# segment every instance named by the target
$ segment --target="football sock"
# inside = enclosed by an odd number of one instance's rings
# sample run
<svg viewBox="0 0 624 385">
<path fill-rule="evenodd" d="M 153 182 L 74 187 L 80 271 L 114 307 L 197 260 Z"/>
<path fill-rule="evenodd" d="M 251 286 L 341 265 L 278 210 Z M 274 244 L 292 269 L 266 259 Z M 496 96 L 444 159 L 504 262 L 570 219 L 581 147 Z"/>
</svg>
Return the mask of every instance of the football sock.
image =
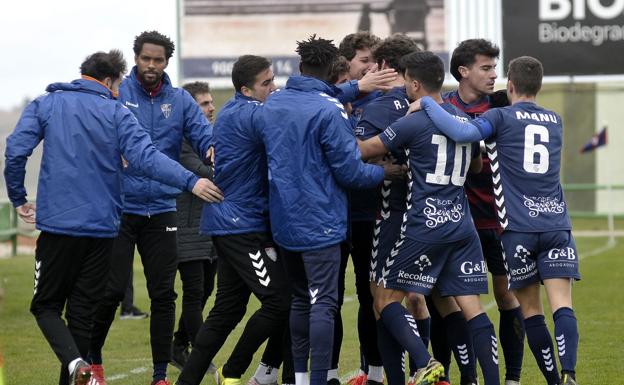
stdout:
<svg viewBox="0 0 624 385">
<path fill-rule="evenodd" d="M 408 351 L 411 360 L 413 359 L 418 368 L 426 367 L 431 357 L 422 341 L 418 332 L 416 323 L 412 315 L 408 313 L 406 309 L 398 302 L 393 302 L 385 307 L 381 313 L 380 317 L 386 329 L 403 348 Z"/>
<path fill-rule="evenodd" d="M 461 311 L 457 311 L 449 314 L 444 319 L 444 323 L 446 330 L 446 339 L 453 352 L 461 374 L 462 378 L 467 381 L 476 381 L 477 374 L 476 371 L 476 361 L 473 346 L 473 341 L 466 321 Z"/>
<path fill-rule="evenodd" d="M 558 372 L 556 361 L 554 357 L 554 349 L 551 337 L 545 323 L 545 319 L 543 315 L 536 315 L 525 319 L 525 329 L 528 343 L 541 371 L 546 379 L 548 385 L 555 385 L 560 383 L 560 378 Z"/>
<path fill-rule="evenodd" d="M 574 376 L 576 364 L 579 337 L 577 321 L 573 309 L 566 307 L 564 307 L 557 310 L 553 315 L 554 323 L 555 337 L 558 348 L 558 353 L 562 371 L 569 373 Z"/>
<path fill-rule="evenodd" d="M 506 380 L 516 381 L 520 381 L 521 370 L 523 358 L 525 330 L 524 329 L 524 323 L 520 307 L 508 310 L 499 310 L 500 314 L 499 335 L 502 348 L 505 360 Z"/>
<path fill-rule="evenodd" d="M 383 366 L 386 372 L 388 385 L 404 385 L 405 381 L 405 376 L 403 366 L 403 348 L 387 330 L 382 320 L 380 319 L 376 322 L 377 326 L 377 334 L 379 350 L 382 358 Z"/>
<path fill-rule="evenodd" d="M 482 370 L 485 385 L 500 385 L 498 361 L 498 342 L 495 333 L 494 326 L 485 313 L 482 313 L 471 319 L 468 323 L 472 336 L 474 352 L 477 357 Z"/>
</svg>

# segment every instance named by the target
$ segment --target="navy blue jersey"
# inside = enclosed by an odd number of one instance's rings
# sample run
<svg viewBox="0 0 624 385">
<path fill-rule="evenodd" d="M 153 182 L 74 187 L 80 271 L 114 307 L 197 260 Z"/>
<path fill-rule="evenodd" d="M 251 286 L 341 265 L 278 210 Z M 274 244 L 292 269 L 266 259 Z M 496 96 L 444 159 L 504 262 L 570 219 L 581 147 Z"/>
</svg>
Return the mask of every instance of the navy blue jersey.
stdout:
<svg viewBox="0 0 624 385">
<path fill-rule="evenodd" d="M 539 232 L 572 229 L 560 181 L 561 152 L 563 141 L 563 126 L 559 115 L 530 102 L 520 102 L 508 107 L 493 109 L 471 122 L 480 128 L 491 124 L 492 134 L 485 140 L 491 162 L 498 213 L 503 229 L 523 232 Z"/>
<path fill-rule="evenodd" d="M 405 115 L 409 106 L 405 87 L 395 87 L 385 94 L 370 102 L 364 109 L 355 129 L 355 133 L 358 138 L 362 140 L 366 140 L 379 134 L 385 130 L 388 126 Z M 365 194 L 370 190 L 362 191 L 354 191 L 352 194 L 352 209 L 371 210 L 373 211 L 378 207 L 380 196 L 378 187 L 369 195 Z M 407 186 L 405 181 L 395 181 L 390 186 L 388 199 L 391 210 L 405 211 L 405 197 L 407 193 Z M 407 159 L 403 150 L 391 152 L 398 164 L 407 164 Z M 356 207 L 356 203 L 362 204 Z M 365 196 L 369 200 L 364 200 Z"/>
<path fill-rule="evenodd" d="M 389 151 L 405 150 L 409 160 L 408 185 L 407 207 L 408 211 L 404 217 L 404 228 L 405 236 L 411 239 L 433 243 L 448 243 L 467 238 L 476 231 L 469 212 L 468 203 L 463 186 L 476 144 L 466 143 L 456 143 L 442 134 L 435 126 L 423 110 L 402 118 L 389 126 L 379 137 Z M 450 104 L 442 104 L 443 108 L 458 119 L 468 121 L 468 116 Z"/>
</svg>

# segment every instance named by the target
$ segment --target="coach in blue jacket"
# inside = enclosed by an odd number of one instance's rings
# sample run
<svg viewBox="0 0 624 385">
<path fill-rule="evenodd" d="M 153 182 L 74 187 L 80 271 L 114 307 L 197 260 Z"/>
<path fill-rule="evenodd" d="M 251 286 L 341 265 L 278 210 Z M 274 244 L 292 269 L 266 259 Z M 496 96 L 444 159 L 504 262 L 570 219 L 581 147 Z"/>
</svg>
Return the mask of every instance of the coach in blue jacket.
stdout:
<svg viewBox="0 0 624 385">
<path fill-rule="evenodd" d="M 157 150 L 146 133 L 131 112 L 113 99 L 127 65 L 120 51 L 113 50 L 108 53 L 98 52 L 88 57 L 81 65 L 82 78 L 69 83 L 55 83 L 48 86 L 46 94 L 36 99 L 26 107 L 14 131 L 7 139 L 5 172 L 8 194 L 19 215 L 28 223 L 35 223 L 35 206 L 27 201 L 24 183 L 26 161 L 40 141 L 45 141 L 37 195 L 36 226 L 41 232 L 37 242 L 35 261 L 35 286 L 31 309 L 44 335 L 62 364 L 60 384 L 88 383 L 90 375 L 89 365 L 81 359 L 88 354 L 90 328 L 95 308 L 105 287 L 114 237 L 118 234 L 122 205 L 122 155 L 139 170 L 159 181 L 193 192 L 206 199 L 208 179 L 200 179 Z M 67 324 L 59 317 L 65 307 Z"/>
<path fill-rule="evenodd" d="M 171 345 L 175 320 L 175 298 L 174 284 L 177 267 L 177 228 L 176 197 L 180 192 L 179 188 L 158 182 L 137 170 L 134 163 L 130 161 L 124 177 L 124 203 L 120 234 L 115 241 L 113 249 L 113 262 L 104 297 L 95 315 L 90 352 L 90 356 L 99 380 L 103 381 L 102 356 L 101 352 L 109 329 L 114 319 L 116 310 L 127 286 L 132 268 L 135 245 L 138 249 L 144 268 L 149 296 L 151 300 L 150 338 L 154 368 L 152 384 L 166 385 L 166 367 L 171 358 Z M 213 129 L 188 91 L 173 87 L 165 71 L 175 46 L 169 38 L 155 31 L 141 33 L 134 41 L 135 66 L 120 87 L 120 102 L 130 110 L 149 134 L 156 147 L 174 160 L 178 161 L 183 137 L 187 139 L 195 151 L 200 154 L 207 154 Z"/>
<path fill-rule="evenodd" d="M 337 290 L 340 259 L 340 244 L 347 236 L 347 202 L 345 188 L 365 188 L 377 185 L 385 178 L 383 167 L 363 163 L 347 115 L 341 103 L 333 97 L 338 90 L 326 82 L 339 50 L 328 40 L 318 39 L 314 36 L 307 41 L 299 42 L 297 51 L 301 57 L 301 76 L 292 76 L 284 89 L 270 96 L 259 114 L 257 124 L 266 148 L 269 170 L 269 208 L 271 227 L 275 241 L 284 249 L 284 259 L 293 290 L 290 321 L 296 382 L 301 384 L 307 370 L 307 361 L 310 354 L 311 368 L 310 385 L 325 385 L 331 358 L 334 315 L 337 307 Z M 397 170 L 389 165 L 388 172 Z"/>
</svg>

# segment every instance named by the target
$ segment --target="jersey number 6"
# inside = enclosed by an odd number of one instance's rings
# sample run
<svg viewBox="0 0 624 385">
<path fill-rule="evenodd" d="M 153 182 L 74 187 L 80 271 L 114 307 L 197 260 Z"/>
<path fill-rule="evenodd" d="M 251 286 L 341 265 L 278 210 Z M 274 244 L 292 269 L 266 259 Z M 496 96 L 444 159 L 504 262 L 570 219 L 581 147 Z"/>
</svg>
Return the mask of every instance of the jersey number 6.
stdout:
<svg viewBox="0 0 624 385">
<path fill-rule="evenodd" d="M 539 137 L 539 142 L 544 143 L 549 143 L 549 134 L 548 130 L 545 126 L 532 124 L 525 127 L 525 142 L 523 166 L 525 171 L 529 173 L 544 174 L 548 171 L 549 165 L 549 153 L 547 147 L 543 144 L 536 144 L 536 137 Z"/>
</svg>

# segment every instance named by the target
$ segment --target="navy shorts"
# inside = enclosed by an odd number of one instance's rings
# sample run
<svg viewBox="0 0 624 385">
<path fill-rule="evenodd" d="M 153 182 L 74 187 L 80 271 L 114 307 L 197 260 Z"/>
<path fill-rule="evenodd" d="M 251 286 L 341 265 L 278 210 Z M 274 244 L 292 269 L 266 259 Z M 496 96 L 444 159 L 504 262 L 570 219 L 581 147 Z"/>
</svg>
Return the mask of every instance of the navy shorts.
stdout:
<svg viewBox="0 0 624 385">
<path fill-rule="evenodd" d="M 435 285 L 443 296 L 454 296 L 484 294 L 488 292 L 487 268 L 483 256 L 478 236 L 476 232 L 471 236 L 462 240 L 450 243 L 435 244 L 418 241 L 406 238 L 399 240 L 382 268 L 382 283 L 387 288 L 429 295 Z"/>
<path fill-rule="evenodd" d="M 580 281 L 579 262 L 574 239 L 570 230 L 537 233 L 529 233 L 510 231 L 505 231 L 501 237 L 503 243 L 505 260 L 509 269 L 508 276 L 510 289 L 518 289 L 546 279 L 557 278 L 572 278 Z"/>
<path fill-rule="evenodd" d="M 373 245 L 371 254 L 370 273 L 370 281 L 374 283 L 379 283 L 381 278 L 381 272 L 385 262 L 398 239 L 401 232 L 401 228 L 404 218 L 404 212 L 393 210 L 389 210 L 386 214 L 376 221 L 373 238 Z"/>
<path fill-rule="evenodd" d="M 503 256 L 503 250 L 499 233 L 499 230 L 493 229 L 478 229 L 477 231 L 479 236 L 483 254 L 489 271 L 492 275 L 499 276 L 507 275 L 507 270 Z"/>
</svg>

